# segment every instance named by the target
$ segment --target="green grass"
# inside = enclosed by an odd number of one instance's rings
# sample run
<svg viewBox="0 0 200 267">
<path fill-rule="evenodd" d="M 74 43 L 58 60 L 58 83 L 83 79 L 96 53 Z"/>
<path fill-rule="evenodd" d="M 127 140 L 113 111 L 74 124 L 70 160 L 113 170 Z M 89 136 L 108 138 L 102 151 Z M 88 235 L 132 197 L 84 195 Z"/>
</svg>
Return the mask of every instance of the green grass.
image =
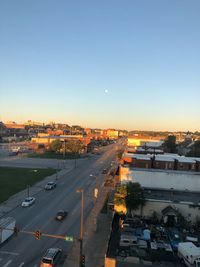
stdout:
<svg viewBox="0 0 200 267">
<path fill-rule="evenodd" d="M 11 196 L 16 193 L 28 187 L 27 186 L 27 185 L 31 186 L 33 185 L 47 176 L 49 176 L 55 173 L 57 171 L 53 169 L 36 169 L 18 168 L 0 167 L 0 203 L 6 200 Z"/>
<path fill-rule="evenodd" d="M 63 158 L 63 154 L 59 154 L 51 152 L 46 152 L 41 154 L 39 153 L 34 153 L 28 154 L 28 157 L 33 158 L 45 158 L 60 159 L 73 159 L 82 157 L 78 154 L 66 154 Z"/>
</svg>

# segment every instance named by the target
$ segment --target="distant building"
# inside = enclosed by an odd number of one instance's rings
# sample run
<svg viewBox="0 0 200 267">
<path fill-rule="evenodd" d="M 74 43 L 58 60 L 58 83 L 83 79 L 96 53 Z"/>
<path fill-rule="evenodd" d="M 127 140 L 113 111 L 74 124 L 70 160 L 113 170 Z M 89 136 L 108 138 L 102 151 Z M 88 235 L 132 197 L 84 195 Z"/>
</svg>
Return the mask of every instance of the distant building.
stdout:
<svg viewBox="0 0 200 267">
<path fill-rule="evenodd" d="M 162 146 L 164 142 L 163 140 L 147 137 L 137 136 L 133 136 L 135 137 L 128 137 L 127 141 L 127 145 L 128 149 L 132 148 L 135 151 L 142 151 L 140 152 L 145 153 L 146 150 L 148 154 L 148 150 L 150 150 L 154 151 L 156 149 L 160 149 Z"/>
<path fill-rule="evenodd" d="M 28 121 L 24 123 L 24 125 L 29 126 L 44 126 L 45 124 L 40 122 L 36 122 L 29 120 Z"/>
<path fill-rule="evenodd" d="M 5 125 L 7 129 L 23 129 L 26 127 L 22 124 L 16 124 L 18 123 L 11 121 L 13 122 L 10 121 L 8 122 L 6 122 Z"/>
<path fill-rule="evenodd" d="M 200 158 L 196 158 L 180 156 L 176 154 L 163 154 L 159 155 L 149 154 L 141 154 L 127 153 L 123 153 L 121 161 L 122 165 L 128 165 L 131 167 L 137 168 L 154 169 L 174 170 L 191 171 L 200 172 Z"/>
<path fill-rule="evenodd" d="M 105 130 L 101 130 L 101 136 L 105 137 L 103 138 L 114 139 L 118 139 L 119 137 L 119 131 L 114 129 L 109 129 Z"/>
<path fill-rule="evenodd" d="M 84 131 L 86 134 L 86 135 L 90 135 L 92 132 L 91 128 L 85 128 Z"/>
<path fill-rule="evenodd" d="M 42 144 L 47 145 L 54 141 L 55 140 L 62 140 L 60 141 L 69 140 L 78 140 L 83 138 L 83 136 L 81 135 L 61 135 L 57 136 L 53 135 L 49 135 L 48 133 L 38 133 L 37 137 L 33 137 L 31 140 L 32 143 Z"/>
</svg>

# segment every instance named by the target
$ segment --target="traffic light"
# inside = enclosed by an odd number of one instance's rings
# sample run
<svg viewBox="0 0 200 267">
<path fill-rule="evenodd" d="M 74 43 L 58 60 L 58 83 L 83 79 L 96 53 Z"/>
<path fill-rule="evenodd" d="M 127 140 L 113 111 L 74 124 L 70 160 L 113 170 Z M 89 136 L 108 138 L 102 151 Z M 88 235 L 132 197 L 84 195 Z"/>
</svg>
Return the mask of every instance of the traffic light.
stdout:
<svg viewBox="0 0 200 267">
<path fill-rule="evenodd" d="M 40 230 L 36 230 L 35 233 L 35 239 L 40 240 L 42 234 Z"/>
<path fill-rule="evenodd" d="M 85 255 L 81 255 L 81 267 L 85 267 Z"/>
</svg>

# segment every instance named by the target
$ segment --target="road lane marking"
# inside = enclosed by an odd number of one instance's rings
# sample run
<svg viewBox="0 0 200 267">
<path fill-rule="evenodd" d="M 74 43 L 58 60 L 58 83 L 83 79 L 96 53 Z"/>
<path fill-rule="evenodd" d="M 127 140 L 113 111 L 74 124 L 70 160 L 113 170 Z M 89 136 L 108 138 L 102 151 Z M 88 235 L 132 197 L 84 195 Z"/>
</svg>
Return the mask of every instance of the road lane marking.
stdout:
<svg viewBox="0 0 200 267">
<path fill-rule="evenodd" d="M 79 206 L 78 206 L 74 209 L 73 210 L 71 214 L 74 215 L 77 211 L 79 208 Z"/>
<path fill-rule="evenodd" d="M 0 254 L 5 254 L 17 256 L 20 254 L 18 253 L 6 251 L 0 251 Z"/>
<path fill-rule="evenodd" d="M 18 266 L 21 267 L 26 263 L 23 262 Z"/>
<path fill-rule="evenodd" d="M 12 261 L 13 260 L 9 260 L 7 263 L 2 266 L 3 267 L 7 267 Z"/>
</svg>

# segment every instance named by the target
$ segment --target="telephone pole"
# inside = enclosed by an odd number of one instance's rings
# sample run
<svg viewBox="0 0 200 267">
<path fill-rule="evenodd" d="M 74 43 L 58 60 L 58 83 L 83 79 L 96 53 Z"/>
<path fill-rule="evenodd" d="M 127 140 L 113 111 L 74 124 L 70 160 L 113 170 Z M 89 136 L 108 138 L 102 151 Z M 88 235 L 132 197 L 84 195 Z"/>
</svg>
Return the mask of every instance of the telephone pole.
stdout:
<svg viewBox="0 0 200 267">
<path fill-rule="evenodd" d="M 84 192 L 83 188 L 80 188 L 79 190 L 78 188 L 76 192 L 79 193 L 81 193 L 81 211 L 80 226 L 80 236 L 79 240 L 80 244 L 80 249 L 79 262 L 79 266 L 82 267 L 83 267 L 82 260 L 83 262 L 82 258 L 83 260 L 83 227 L 84 213 L 83 215 L 84 207 Z"/>
</svg>

